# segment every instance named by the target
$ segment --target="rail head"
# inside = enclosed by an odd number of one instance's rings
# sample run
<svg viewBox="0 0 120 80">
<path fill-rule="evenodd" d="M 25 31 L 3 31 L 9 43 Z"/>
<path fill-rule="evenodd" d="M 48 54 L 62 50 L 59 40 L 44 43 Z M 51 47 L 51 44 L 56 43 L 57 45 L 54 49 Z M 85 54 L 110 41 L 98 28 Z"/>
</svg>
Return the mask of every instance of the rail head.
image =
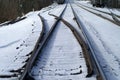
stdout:
<svg viewBox="0 0 120 80">
<path fill-rule="evenodd" d="M 32 80 L 30 79 L 34 80 L 31 76 L 30 72 L 29 74 L 30 70 L 35 62 L 36 59 L 39 54 L 39 51 L 41 51 L 44 45 L 45 45 L 49 38 L 52 33 L 59 22 L 63 14 L 67 7 L 67 5 L 66 5 L 63 10 L 59 17 L 60 17 L 60 18 L 56 20 L 56 21 L 53 25 L 49 32 L 47 34 L 45 38 L 41 43 L 41 45 L 39 45 L 38 49 L 34 51 L 32 52 L 34 52 L 31 56 L 27 64 L 23 73 L 19 79 L 20 80 Z M 39 15 L 41 14 L 38 15 L 41 19 L 42 22 L 44 20 L 42 16 Z M 42 38 L 41 36 L 40 38 Z M 44 24 L 44 23 L 43 22 L 43 24 Z M 43 27 L 44 27 L 44 26 L 43 25 Z M 44 32 L 43 31 L 43 33 L 44 33 Z M 39 44 L 39 41 L 38 42 Z"/>
<path fill-rule="evenodd" d="M 92 44 L 91 41 L 90 41 L 88 36 L 87 33 L 85 26 L 79 18 L 74 9 L 72 6 L 72 4 L 70 4 L 74 15 L 79 27 L 80 27 L 82 31 L 85 38 L 86 42 L 88 45 L 91 53 L 91 57 L 92 57 L 96 65 L 96 66 L 98 69 L 100 73 L 100 75 L 101 75 L 103 80 L 107 80 L 107 77 L 106 77 L 104 72 L 100 64 L 99 63 L 98 59 L 96 57 L 94 49 L 92 45 L 90 44 Z"/>
<path fill-rule="evenodd" d="M 20 80 L 26 80 L 27 79 L 26 75 L 28 75 L 28 71 L 30 70 L 31 66 L 33 63 L 32 58 L 33 60 L 35 56 L 33 56 L 37 49 L 39 45 L 39 41 L 40 43 L 44 34 L 44 27 L 42 25 L 42 32 L 41 32 L 39 37 L 34 48 L 32 52 L 31 57 L 28 61 L 28 62 L 25 67 L 25 69 L 21 75 L 19 79 Z M 41 20 L 42 22 L 42 17 L 40 16 L 39 16 Z"/>
<path fill-rule="evenodd" d="M 112 12 L 108 7 L 106 7 L 109 10 L 109 12 L 106 12 L 101 10 L 99 10 L 95 8 L 92 8 L 92 7 L 88 7 L 89 6 L 83 5 L 84 4 L 78 3 L 79 4 L 85 7 L 105 14 L 108 14 L 108 15 L 112 16 L 113 19 L 118 25 L 120 25 L 120 20 L 118 18 L 120 18 L 120 16 Z M 77 3 L 76 3 L 77 4 Z"/>
<path fill-rule="evenodd" d="M 116 20 L 118 19 L 114 17 L 115 15 L 115 13 L 113 17 L 113 14 L 110 13 L 109 15 L 112 16 L 113 19 L 111 19 L 98 13 L 97 13 L 86 8 L 81 5 L 76 4 L 77 6 L 93 14 L 104 19 L 105 19 L 118 26 L 120 26 L 120 24 L 118 20 Z"/>
</svg>

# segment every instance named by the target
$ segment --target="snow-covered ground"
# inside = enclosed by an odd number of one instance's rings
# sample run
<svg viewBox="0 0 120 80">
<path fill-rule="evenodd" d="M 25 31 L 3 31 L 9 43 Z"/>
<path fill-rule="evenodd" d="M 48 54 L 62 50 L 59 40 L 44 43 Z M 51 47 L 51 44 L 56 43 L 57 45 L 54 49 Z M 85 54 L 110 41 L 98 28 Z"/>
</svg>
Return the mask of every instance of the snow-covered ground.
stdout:
<svg viewBox="0 0 120 80">
<path fill-rule="evenodd" d="M 34 15 L 31 11 L 31 13 L 27 14 L 27 18 L 23 20 L 16 23 L 5 26 L 0 27 L 0 76 L 7 76 L 7 75 L 9 76 L 14 75 L 14 72 L 10 72 L 12 71 L 20 69 L 24 66 L 26 62 L 25 61 L 30 57 L 29 54 L 30 53 L 31 53 L 34 48 L 35 44 L 37 41 L 40 35 L 40 33 L 42 29 L 42 24 L 40 19 L 38 15 L 37 17 L 37 12 L 34 12 Z"/>
<path fill-rule="evenodd" d="M 120 13 L 116 8 L 116 11 L 115 11 L 112 9 L 110 9 L 106 7 L 105 8 L 93 7 L 91 3 L 89 2 L 91 1 L 80 1 L 78 2 L 74 2 L 80 7 L 82 7 L 90 11 L 99 15 L 112 21 L 114 21 L 114 17 L 117 21 L 120 21 Z M 112 14 L 112 15 L 111 16 L 111 14 Z M 113 14 L 114 14 L 114 15 L 113 16 Z M 119 15 L 118 16 L 118 14 L 119 14 Z"/>
<path fill-rule="evenodd" d="M 61 10 L 66 6 L 64 5 L 59 5 L 55 3 L 47 7 L 42 9 L 43 10 L 30 12 L 23 17 L 27 17 L 27 18 L 23 20 L 16 23 L 7 25 L 5 26 L 1 26 L 0 29 L 0 62 L 0 77 L 5 77 L 7 78 L 0 78 L 1 79 L 5 80 L 9 79 L 7 77 L 12 77 L 11 79 L 16 79 L 16 77 L 14 78 L 14 76 L 16 73 L 19 77 L 19 73 L 15 72 L 18 70 L 23 68 L 22 67 L 26 64 L 26 60 L 30 57 L 30 53 L 32 52 L 39 37 L 42 30 L 42 25 L 43 27 L 40 17 L 37 15 L 40 14 L 45 19 L 46 23 L 46 31 L 48 32 L 51 27 L 52 24 L 53 26 L 54 21 L 56 21 L 53 16 L 50 16 L 49 13 L 52 13 L 60 15 Z"/>
<path fill-rule="evenodd" d="M 53 35 L 48 42 L 46 47 L 42 50 L 40 57 L 36 62 L 37 62 L 33 68 L 31 72 L 31 74 L 35 79 L 36 80 L 81 80 L 79 79 L 86 80 L 96 80 L 95 77 L 87 78 L 86 77 L 87 73 L 87 69 L 84 57 L 83 56 L 81 47 L 75 38 L 76 37 L 72 34 L 71 30 L 62 23 L 60 23 L 59 26 L 57 26 L 56 30 Z"/>
<path fill-rule="evenodd" d="M 31 76 L 35 78 L 35 80 L 68 80 L 81 80 L 79 79 L 86 80 L 96 80 L 96 76 L 93 76 L 89 78 L 86 78 L 87 72 L 86 62 L 85 61 L 84 56 L 83 56 L 81 47 L 75 38 L 75 37 L 72 33 L 70 29 L 64 24 L 63 23 L 59 23 L 59 26 L 54 30 L 56 30 L 53 35 L 50 39 L 45 47 L 42 51 L 39 59 L 37 60 L 35 65 L 31 71 Z M 70 5 L 68 5 L 66 10 L 63 16 L 64 19 L 71 23 L 72 22 L 75 27 L 75 24 L 78 30 L 78 27 L 76 23 L 73 19 L 74 18 Z M 50 9 L 51 14 L 55 14 L 53 15 L 59 16 L 60 14 L 59 12 L 66 6 L 64 5 L 60 5 L 60 6 L 51 11 Z M 46 15 L 46 16 L 43 15 L 47 21 L 48 20 L 50 19 L 46 19 L 51 15 L 47 14 Z M 68 16 L 67 12 L 70 12 Z M 47 18 L 45 17 L 47 16 Z M 56 9 L 58 10 L 55 10 Z"/>
<path fill-rule="evenodd" d="M 93 47 L 94 45 L 94 49 L 96 52 L 97 58 L 99 59 L 100 63 L 102 66 L 108 79 L 109 80 L 119 80 L 120 78 L 120 35 L 119 37 L 120 33 L 120 26 L 118 26 L 112 23 L 97 16 L 79 7 L 74 4 L 75 10 L 79 17 L 81 21 L 84 25 L 84 26 L 87 31 L 88 36 L 89 34 L 89 39 L 91 40 L 92 44 Z M 88 3 L 84 1 L 84 5 L 85 4 L 87 5 Z M 118 14 L 116 13 L 118 16 L 119 14 L 118 12 Z"/>
<path fill-rule="evenodd" d="M 0 27 L 0 76 L 9 75 L 7 76 L 15 74 L 13 73 L 15 72 L 10 72 L 12 71 L 20 69 L 24 66 L 26 62 L 25 61 L 30 57 L 29 53 L 31 53 L 34 48 L 35 44 L 37 41 L 40 35 L 40 33 L 42 29 L 42 23 L 38 15 L 39 14 L 43 17 L 44 17 L 47 27 L 47 30 L 48 32 L 55 20 L 54 17 L 49 15 L 49 14 L 60 15 L 60 11 L 65 7 L 65 3 L 64 5 L 53 4 L 53 5 L 46 7 L 39 11 L 31 12 L 25 15 L 27 18 L 23 20 L 16 23 Z M 108 78 L 108 80 L 119 80 L 120 78 L 120 26 L 114 24 L 95 15 L 81 8 L 74 4 L 73 5 L 73 6 L 81 21 L 84 25 L 86 30 L 88 31 L 87 33 L 89 34 L 89 38 L 93 44 L 91 45 L 94 46 L 94 50 L 96 51 L 96 55 L 105 72 L 105 73 Z M 79 29 L 77 26 L 77 25 L 73 19 L 74 17 L 71 10 L 69 4 L 68 7 L 63 17 L 63 18 L 69 22 L 79 31 Z M 112 11 L 114 14 L 119 15 L 120 15 L 120 13 L 119 11 L 115 9 L 111 9 L 109 10 L 106 8 L 102 8 L 92 7 L 92 5 L 87 1 L 78 1 L 78 0 L 74 2 L 80 3 L 87 6 L 103 11 L 108 12 Z M 79 78 L 82 80 L 88 80 L 90 79 L 86 79 L 82 77 Z M 62 33 L 64 34 L 66 32 L 66 35 L 70 31 L 64 32 Z M 0 80 L 5 80 L 5 78 L 0 78 Z M 64 26 L 63 23 L 61 26 L 65 27 Z M 62 31 L 60 31 L 59 34 L 63 32 Z M 86 73 L 82 75 L 84 75 L 87 73 L 85 72 Z M 55 36 L 58 37 L 60 36 Z"/>
<path fill-rule="evenodd" d="M 120 9 L 111 8 L 103 7 L 105 8 L 93 7 L 90 1 L 89 0 L 87 1 L 76 1 L 76 2 L 89 7 L 95 9 L 99 10 L 104 12 L 111 13 L 112 12 L 113 13 L 120 16 Z M 110 12 L 110 11 L 111 11 L 111 12 Z"/>
</svg>

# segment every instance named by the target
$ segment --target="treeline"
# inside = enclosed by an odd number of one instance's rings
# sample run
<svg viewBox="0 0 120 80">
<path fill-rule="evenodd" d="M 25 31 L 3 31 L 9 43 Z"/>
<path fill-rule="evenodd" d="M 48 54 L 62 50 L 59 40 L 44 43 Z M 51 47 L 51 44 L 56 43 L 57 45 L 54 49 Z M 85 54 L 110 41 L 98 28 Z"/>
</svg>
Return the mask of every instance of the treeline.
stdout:
<svg viewBox="0 0 120 80">
<path fill-rule="evenodd" d="M 120 8 L 120 0 L 107 0 L 108 2 L 107 1 L 107 6 L 111 8 Z"/>
<path fill-rule="evenodd" d="M 26 13 L 33 10 L 34 9 L 35 10 L 39 10 L 44 7 L 51 4 L 53 1 L 54 0 L 0 0 L 0 23 L 2 23 L 2 22 L 10 20 L 15 19 L 19 16 L 22 16 L 23 12 L 25 14 Z"/>
<path fill-rule="evenodd" d="M 120 0 L 91 0 L 91 3 L 94 4 L 98 5 L 99 7 L 99 4 L 103 4 L 109 8 L 120 8 Z"/>
</svg>

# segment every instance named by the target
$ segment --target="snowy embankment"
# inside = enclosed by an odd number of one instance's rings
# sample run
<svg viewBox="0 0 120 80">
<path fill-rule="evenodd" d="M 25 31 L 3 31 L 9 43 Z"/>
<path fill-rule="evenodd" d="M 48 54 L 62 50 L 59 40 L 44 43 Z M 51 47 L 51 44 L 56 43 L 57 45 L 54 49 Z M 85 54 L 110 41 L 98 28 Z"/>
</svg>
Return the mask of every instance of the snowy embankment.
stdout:
<svg viewBox="0 0 120 80">
<path fill-rule="evenodd" d="M 38 15 L 37 16 L 38 12 L 31 12 L 24 16 L 28 17 L 27 18 L 23 20 L 13 24 L 11 24 L 4 26 L 0 27 L 0 76 L 8 76 L 6 75 L 10 76 L 14 75 L 14 72 L 11 72 L 19 69 L 20 69 L 24 66 L 26 62 L 25 61 L 30 57 L 29 53 L 30 54 L 34 48 L 35 45 L 40 35 L 42 28 L 42 23 Z"/>
<path fill-rule="evenodd" d="M 115 8 L 107 8 L 107 7 L 104 7 L 105 8 L 93 7 L 90 1 L 76 1 L 78 3 L 82 4 L 83 5 L 90 7 L 91 8 L 99 10 L 99 11 L 102 11 L 107 13 L 111 13 L 111 12 L 115 14 L 120 16 L 120 10 L 119 9 L 115 9 Z M 110 11 L 112 11 L 110 12 Z"/>
<path fill-rule="evenodd" d="M 112 9 L 105 7 L 106 8 L 93 7 L 91 3 L 89 2 L 91 1 L 85 2 L 87 1 L 80 1 L 75 3 L 79 6 L 83 5 L 82 6 L 82 7 L 91 11 L 94 13 L 96 13 L 101 16 L 102 16 L 111 20 L 115 20 L 114 19 L 117 21 L 119 21 L 120 14 L 119 16 L 120 12 L 116 9 Z"/>
<path fill-rule="evenodd" d="M 89 38 L 92 43 L 92 47 L 93 46 L 100 63 L 101 64 L 104 71 L 105 71 L 105 75 L 107 76 L 108 80 L 114 80 L 112 79 L 116 80 L 120 78 L 120 35 L 119 37 L 120 33 L 120 26 L 118 26 L 108 21 L 93 14 L 88 12 L 85 10 L 75 5 L 74 5 L 76 13 L 78 14 L 81 21 L 84 25 L 88 35 L 89 35 Z M 87 3 L 86 4 L 87 6 Z"/>
</svg>

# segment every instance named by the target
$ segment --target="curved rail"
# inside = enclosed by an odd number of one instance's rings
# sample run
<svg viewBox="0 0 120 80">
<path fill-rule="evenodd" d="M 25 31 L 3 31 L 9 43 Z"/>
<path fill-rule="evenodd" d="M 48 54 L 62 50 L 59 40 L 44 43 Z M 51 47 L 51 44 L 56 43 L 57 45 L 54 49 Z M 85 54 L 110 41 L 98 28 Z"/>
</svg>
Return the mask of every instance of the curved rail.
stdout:
<svg viewBox="0 0 120 80">
<path fill-rule="evenodd" d="M 90 49 L 91 53 L 90 56 L 91 54 L 91 59 L 94 59 L 92 61 L 96 64 L 94 65 L 98 71 L 96 71 L 98 75 L 97 74 L 98 80 L 99 80 L 103 79 L 101 80 L 107 80 L 107 79 L 103 70 L 100 64 L 99 63 L 98 59 L 96 57 L 95 52 L 92 46 L 90 45 L 92 44 L 90 40 L 89 41 L 89 36 L 86 34 L 88 34 L 84 25 L 81 21 L 73 8 L 71 4 L 70 4 L 73 12 L 76 20 L 78 24 L 82 31 L 85 38 L 86 42 L 88 45 Z M 99 75 L 99 73 L 100 73 L 100 74 Z M 100 78 L 100 76 L 101 76 L 101 77 Z"/>
<path fill-rule="evenodd" d="M 67 21 L 62 18 L 61 20 L 69 29 L 70 27 L 70 29 L 75 36 L 82 48 L 83 52 L 86 62 L 86 63 L 88 70 L 88 74 L 85 76 L 88 77 L 92 76 L 93 72 L 93 68 L 91 60 L 89 56 L 88 46 L 87 46 L 82 37 L 80 33 L 79 35 L 79 32 L 73 27 L 75 26 L 73 26 Z M 57 19 L 60 17 L 57 16 L 52 14 L 48 14 L 52 16 L 53 16 Z"/>
<path fill-rule="evenodd" d="M 85 76 L 88 77 L 92 76 L 93 72 L 93 68 L 91 64 L 92 64 L 89 57 L 88 52 L 89 52 L 87 46 L 79 33 L 70 23 L 66 21 L 62 18 L 59 17 L 52 14 L 49 14 L 55 17 L 55 19 L 58 19 L 56 20 L 60 19 L 72 32 L 81 46 L 82 48 L 83 53 L 85 58 L 86 58 L 87 62 L 87 66 L 89 70 L 88 69 L 88 74 Z M 72 74 L 71 72 L 71 75 L 80 74 L 82 72 L 77 72 L 79 73 L 74 73 Z"/>
<path fill-rule="evenodd" d="M 39 39 L 38 39 L 34 49 L 32 53 L 31 58 L 29 60 L 26 66 L 24 71 L 19 79 L 20 80 L 27 80 L 28 78 L 28 72 L 31 67 L 31 65 L 34 63 L 30 61 L 33 61 L 31 60 L 35 58 L 33 57 L 32 56 L 37 55 L 38 54 L 33 54 L 36 53 L 37 48 L 38 50 L 39 44 L 40 43 L 41 43 L 43 38 L 44 32 L 44 28 L 43 26 L 42 29 L 42 33 L 41 31 L 40 35 Z M 41 18 L 43 25 L 44 26 L 44 23 L 42 18 L 39 14 L 38 16 Z"/>
<path fill-rule="evenodd" d="M 66 5 L 59 17 L 60 18 L 56 20 L 56 21 L 53 25 L 49 32 L 47 34 L 45 38 L 42 42 L 43 43 L 39 43 L 39 42 L 38 40 L 38 44 L 40 44 L 37 50 L 34 51 L 36 52 L 32 54 L 30 59 L 29 60 L 25 69 L 25 70 L 20 78 L 20 80 L 29 80 L 33 79 L 31 76 L 31 74 L 29 72 L 33 65 L 36 59 L 39 54 L 39 53 L 42 49 L 43 47 L 46 43 L 50 37 L 51 33 L 52 34 L 60 20 L 61 20 L 61 18 L 67 6 L 68 5 Z M 42 31 L 42 33 L 43 33 L 43 32 Z M 40 38 L 41 40 L 41 37 Z"/>
</svg>

